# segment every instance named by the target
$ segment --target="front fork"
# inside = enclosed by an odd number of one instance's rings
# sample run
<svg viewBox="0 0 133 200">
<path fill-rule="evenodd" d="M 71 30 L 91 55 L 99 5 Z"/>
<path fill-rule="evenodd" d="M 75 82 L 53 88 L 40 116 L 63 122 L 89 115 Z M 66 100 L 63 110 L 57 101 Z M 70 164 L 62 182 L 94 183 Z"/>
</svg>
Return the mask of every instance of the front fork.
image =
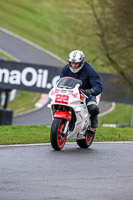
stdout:
<svg viewBox="0 0 133 200">
<path fill-rule="evenodd" d="M 68 130 L 69 124 L 69 122 L 71 121 L 67 120 L 63 133 L 64 134 L 66 134 Z"/>
</svg>

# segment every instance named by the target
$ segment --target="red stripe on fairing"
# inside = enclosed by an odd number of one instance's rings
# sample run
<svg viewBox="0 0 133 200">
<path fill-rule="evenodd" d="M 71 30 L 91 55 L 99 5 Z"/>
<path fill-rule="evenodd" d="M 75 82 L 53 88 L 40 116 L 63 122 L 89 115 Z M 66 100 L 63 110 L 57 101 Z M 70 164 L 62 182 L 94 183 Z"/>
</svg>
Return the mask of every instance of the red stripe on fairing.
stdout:
<svg viewBox="0 0 133 200">
<path fill-rule="evenodd" d="M 57 111 L 54 115 L 55 118 L 62 118 L 67 120 L 71 120 L 72 116 L 72 114 L 71 114 L 67 111 Z"/>
</svg>

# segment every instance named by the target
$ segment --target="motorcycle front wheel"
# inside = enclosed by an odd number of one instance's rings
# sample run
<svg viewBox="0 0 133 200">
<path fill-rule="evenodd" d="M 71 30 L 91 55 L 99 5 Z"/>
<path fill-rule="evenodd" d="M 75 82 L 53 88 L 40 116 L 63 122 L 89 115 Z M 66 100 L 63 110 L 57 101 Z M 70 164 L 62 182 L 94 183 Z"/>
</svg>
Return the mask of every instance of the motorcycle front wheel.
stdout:
<svg viewBox="0 0 133 200">
<path fill-rule="evenodd" d="M 95 135 L 95 133 L 92 135 L 86 134 L 85 139 L 77 140 L 77 142 L 78 146 L 82 148 L 86 148 L 90 147 L 94 139 Z"/>
<path fill-rule="evenodd" d="M 66 122 L 66 120 L 64 119 L 58 118 L 54 118 L 53 122 L 52 123 L 50 137 L 51 145 L 53 148 L 53 149 L 57 150 L 61 150 L 65 144 L 67 136 L 67 134 L 64 134 L 64 130 Z"/>
</svg>

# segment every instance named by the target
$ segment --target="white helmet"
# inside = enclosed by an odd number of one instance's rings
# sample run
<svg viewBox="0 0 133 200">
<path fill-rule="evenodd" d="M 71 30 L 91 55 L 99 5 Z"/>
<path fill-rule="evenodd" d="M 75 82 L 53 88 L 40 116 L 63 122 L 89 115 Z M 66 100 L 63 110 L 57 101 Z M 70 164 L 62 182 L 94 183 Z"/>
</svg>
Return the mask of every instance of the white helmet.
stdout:
<svg viewBox="0 0 133 200">
<path fill-rule="evenodd" d="M 82 51 L 78 50 L 73 50 L 75 51 L 70 52 L 68 59 L 69 63 L 69 67 L 72 72 L 75 73 L 79 72 L 82 68 L 84 64 L 85 58 L 84 53 Z M 79 67 L 77 68 L 73 68 L 71 65 L 71 63 L 79 63 Z"/>
</svg>

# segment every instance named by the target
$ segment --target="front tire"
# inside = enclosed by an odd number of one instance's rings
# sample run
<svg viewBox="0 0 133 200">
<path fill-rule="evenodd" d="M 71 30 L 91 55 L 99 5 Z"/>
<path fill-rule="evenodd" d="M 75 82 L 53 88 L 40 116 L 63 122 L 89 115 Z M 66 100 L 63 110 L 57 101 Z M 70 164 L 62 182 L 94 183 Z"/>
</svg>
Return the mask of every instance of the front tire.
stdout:
<svg viewBox="0 0 133 200">
<path fill-rule="evenodd" d="M 77 140 L 77 142 L 78 146 L 82 148 L 86 148 L 90 147 L 94 139 L 95 135 L 95 132 L 92 136 L 92 133 L 91 135 L 87 133 L 85 137 L 85 139 Z"/>
<path fill-rule="evenodd" d="M 64 119 L 58 118 L 54 118 L 51 128 L 51 132 L 50 137 L 51 145 L 53 148 L 53 149 L 57 150 L 61 150 L 65 144 L 67 136 L 67 134 L 63 134 L 66 123 L 66 120 Z"/>
</svg>

